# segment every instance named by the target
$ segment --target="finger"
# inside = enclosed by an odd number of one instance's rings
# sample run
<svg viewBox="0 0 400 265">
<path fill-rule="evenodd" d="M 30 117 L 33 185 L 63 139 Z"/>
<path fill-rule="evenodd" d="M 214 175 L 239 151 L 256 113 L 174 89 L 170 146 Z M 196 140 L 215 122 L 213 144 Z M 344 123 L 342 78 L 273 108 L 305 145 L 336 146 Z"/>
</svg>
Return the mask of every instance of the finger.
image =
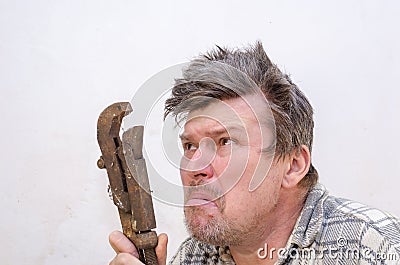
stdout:
<svg viewBox="0 0 400 265">
<path fill-rule="evenodd" d="M 156 254 L 159 265 L 166 265 L 167 254 L 167 250 L 168 238 L 167 234 L 163 233 L 158 236 L 158 243 L 155 249 Z"/>
<path fill-rule="evenodd" d="M 128 253 L 136 257 L 137 259 L 139 256 L 136 248 L 134 245 L 122 232 L 118 231 L 113 231 L 109 236 L 109 241 L 111 246 L 117 254 L 122 253 Z"/>
<path fill-rule="evenodd" d="M 108 264 L 111 265 L 143 265 L 143 263 L 135 257 L 128 253 L 120 253 Z"/>
</svg>

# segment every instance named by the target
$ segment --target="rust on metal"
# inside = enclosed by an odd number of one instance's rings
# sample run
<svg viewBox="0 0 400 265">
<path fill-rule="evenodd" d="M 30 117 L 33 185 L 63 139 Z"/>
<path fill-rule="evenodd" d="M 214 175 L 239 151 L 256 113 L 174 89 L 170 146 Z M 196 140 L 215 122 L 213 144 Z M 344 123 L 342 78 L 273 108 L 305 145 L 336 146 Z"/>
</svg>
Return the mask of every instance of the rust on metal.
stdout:
<svg viewBox="0 0 400 265">
<path fill-rule="evenodd" d="M 111 105 L 104 110 L 100 115 L 98 119 L 97 130 L 97 137 L 102 155 L 97 162 L 98 167 L 107 170 L 113 201 L 118 208 L 123 232 L 135 245 L 138 250 L 141 262 L 150 265 L 158 264 L 154 249 L 157 244 L 157 233 L 151 230 L 156 228 L 156 224 L 151 194 L 146 165 L 142 152 L 144 126 L 134 126 L 122 134 L 122 142 L 120 136 L 120 130 L 123 117 L 132 112 L 132 108 L 129 102 L 119 102 Z"/>
</svg>

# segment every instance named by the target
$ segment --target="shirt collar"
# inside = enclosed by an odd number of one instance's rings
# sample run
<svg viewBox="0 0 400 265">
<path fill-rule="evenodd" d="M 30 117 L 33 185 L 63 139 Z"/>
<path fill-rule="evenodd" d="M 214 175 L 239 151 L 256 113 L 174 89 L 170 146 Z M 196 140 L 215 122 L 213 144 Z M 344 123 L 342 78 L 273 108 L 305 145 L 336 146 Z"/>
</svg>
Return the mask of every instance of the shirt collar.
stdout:
<svg viewBox="0 0 400 265">
<path fill-rule="evenodd" d="M 317 183 L 309 192 L 302 210 L 300 215 L 297 220 L 296 224 L 288 241 L 288 246 L 294 244 L 304 248 L 310 246 L 315 240 L 320 230 L 321 232 L 322 223 L 324 214 L 323 203 L 328 196 L 328 192 L 325 187 L 321 183 Z"/>
</svg>

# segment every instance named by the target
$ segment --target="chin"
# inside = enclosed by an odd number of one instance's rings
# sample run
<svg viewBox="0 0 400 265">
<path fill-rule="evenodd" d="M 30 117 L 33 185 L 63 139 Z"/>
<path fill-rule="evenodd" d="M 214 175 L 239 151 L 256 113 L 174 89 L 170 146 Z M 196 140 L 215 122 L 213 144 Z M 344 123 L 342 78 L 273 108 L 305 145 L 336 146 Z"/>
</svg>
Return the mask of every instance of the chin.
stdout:
<svg viewBox="0 0 400 265">
<path fill-rule="evenodd" d="M 231 228 L 231 226 L 227 220 L 221 216 L 217 215 L 211 215 L 201 209 L 198 209 L 198 207 L 192 207 L 188 208 L 185 208 L 185 221 L 186 227 L 191 236 L 199 240 L 212 245 L 219 246 L 238 245 L 241 241 L 239 237 L 237 237 L 241 235 L 240 231 Z"/>
<path fill-rule="evenodd" d="M 185 221 L 189 229 L 190 228 L 205 227 L 212 223 L 215 218 L 215 214 L 209 214 L 205 211 L 199 206 L 192 206 L 188 207 L 185 207 L 184 214 L 185 212 Z M 190 231 L 192 230 L 191 228 Z"/>
</svg>

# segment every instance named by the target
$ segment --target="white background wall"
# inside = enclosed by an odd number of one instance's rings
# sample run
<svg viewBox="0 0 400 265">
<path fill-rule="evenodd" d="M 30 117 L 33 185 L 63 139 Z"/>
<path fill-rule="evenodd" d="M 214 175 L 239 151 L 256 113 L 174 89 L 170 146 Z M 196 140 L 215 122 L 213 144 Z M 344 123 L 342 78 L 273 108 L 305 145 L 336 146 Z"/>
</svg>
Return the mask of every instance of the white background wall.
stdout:
<svg viewBox="0 0 400 265">
<path fill-rule="evenodd" d="M 357 1 L 351 0 L 329 1 L 149 1 L 108 1 L 104 0 L 58 1 L 0 0 L 0 108 L 1 118 L 0 157 L 1 191 L 0 264 L 77 264 L 88 265 L 107 264 L 114 255 L 107 242 L 108 232 L 119 228 L 119 220 L 115 206 L 108 198 L 106 190 L 108 182 L 105 172 L 96 168 L 96 161 L 100 153 L 96 140 L 96 122 L 100 111 L 112 102 L 131 99 L 135 90 L 152 75 L 169 66 L 185 61 L 215 45 L 239 46 L 261 40 L 272 60 L 288 72 L 309 97 L 315 108 L 316 127 L 315 132 L 314 163 L 320 172 L 322 182 L 336 195 L 352 198 L 400 215 L 398 199 L 400 177 L 399 148 L 399 105 L 400 41 L 399 23 L 400 5 L 398 1 Z M 159 232 L 167 232 L 170 236 L 170 255 L 174 252 L 179 243 L 185 236 L 180 209 L 156 203 L 156 210 Z"/>
</svg>

